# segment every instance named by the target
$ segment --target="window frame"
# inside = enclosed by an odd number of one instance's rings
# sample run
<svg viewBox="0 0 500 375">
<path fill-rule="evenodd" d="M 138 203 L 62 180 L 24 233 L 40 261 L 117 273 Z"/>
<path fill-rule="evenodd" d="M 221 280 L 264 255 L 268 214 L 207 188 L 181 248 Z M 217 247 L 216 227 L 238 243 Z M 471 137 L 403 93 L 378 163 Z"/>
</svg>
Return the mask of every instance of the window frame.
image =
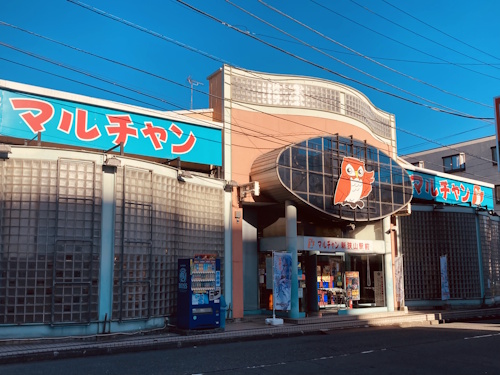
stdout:
<svg viewBox="0 0 500 375">
<path fill-rule="evenodd" d="M 443 172 L 445 173 L 449 173 L 465 171 L 466 170 L 465 161 L 465 157 L 464 153 L 458 153 L 460 154 L 447 155 L 449 156 L 442 157 L 443 165 Z M 459 167 L 455 167 L 455 165 L 454 161 L 458 161 L 459 162 L 455 164 Z M 447 158 L 449 160 L 449 164 L 446 163 Z"/>
<path fill-rule="evenodd" d="M 495 202 L 496 204 L 500 204 L 500 185 L 496 185 L 494 186 L 495 192 Z"/>
</svg>

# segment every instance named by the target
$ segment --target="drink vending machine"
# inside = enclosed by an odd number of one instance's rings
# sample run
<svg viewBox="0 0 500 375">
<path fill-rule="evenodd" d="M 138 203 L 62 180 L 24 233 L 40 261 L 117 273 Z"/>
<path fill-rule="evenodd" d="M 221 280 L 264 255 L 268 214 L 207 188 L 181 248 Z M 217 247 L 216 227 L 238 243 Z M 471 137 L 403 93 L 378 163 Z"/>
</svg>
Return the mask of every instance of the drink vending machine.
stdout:
<svg viewBox="0 0 500 375">
<path fill-rule="evenodd" d="M 184 329 L 201 329 L 218 328 L 220 325 L 220 303 L 221 295 L 220 260 L 210 255 L 202 255 L 187 259 L 178 259 L 178 290 L 177 323 L 178 327 Z"/>
</svg>

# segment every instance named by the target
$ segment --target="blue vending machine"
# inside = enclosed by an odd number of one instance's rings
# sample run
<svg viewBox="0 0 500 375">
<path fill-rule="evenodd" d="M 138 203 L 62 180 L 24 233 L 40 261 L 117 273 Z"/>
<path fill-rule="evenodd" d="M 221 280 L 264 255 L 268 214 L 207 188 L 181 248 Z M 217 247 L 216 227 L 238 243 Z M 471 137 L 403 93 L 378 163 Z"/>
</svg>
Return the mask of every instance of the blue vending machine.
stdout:
<svg viewBox="0 0 500 375">
<path fill-rule="evenodd" d="M 211 329 L 220 327 L 220 305 L 221 295 L 220 260 L 210 255 L 202 255 L 189 259 L 178 259 L 178 290 L 177 323 L 178 327 L 184 329 Z"/>
</svg>

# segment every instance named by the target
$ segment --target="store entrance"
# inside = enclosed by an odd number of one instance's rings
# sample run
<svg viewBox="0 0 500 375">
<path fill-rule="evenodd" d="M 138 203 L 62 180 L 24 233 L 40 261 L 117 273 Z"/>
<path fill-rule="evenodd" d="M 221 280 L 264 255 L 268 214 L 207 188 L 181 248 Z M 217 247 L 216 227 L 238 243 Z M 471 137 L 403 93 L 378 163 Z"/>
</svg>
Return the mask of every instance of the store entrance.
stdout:
<svg viewBox="0 0 500 375">
<path fill-rule="evenodd" d="M 319 255 L 317 258 L 317 263 L 316 272 L 318 295 L 318 304 L 320 309 L 324 309 L 344 307 L 345 305 L 345 293 L 344 282 L 345 264 L 343 255 L 339 256 Z"/>
<path fill-rule="evenodd" d="M 384 282 L 383 255 L 377 254 L 352 254 L 346 253 L 338 254 L 319 254 L 313 258 L 308 252 L 298 252 L 298 283 L 299 311 L 308 314 L 320 311 L 333 313 L 337 310 L 348 308 L 382 307 L 386 306 Z M 259 264 L 259 308 L 272 311 L 273 304 L 272 253 L 260 253 Z M 313 296 L 317 299 L 317 306 L 310 306 L 314 303 Z M 317 282 L 308 282 L 309 277 Z M 352 293 L 354 286 L 356 287 L 356 293 Z M 315 288 L 318 294 L 312 292 Z"/>
<path fill-rule="evenodd" d="M 381 307 L 386 306 L 384 282 L 383 255 L 373 254 L 368 255 L 346 255 L 346 269 L 359 276 L 359 292 L 358 299 L 352 301 L 353 308 L 376 307 Z M 346 288 L 349 289 L 350 285 L 346 285 Z"/>
</svg>

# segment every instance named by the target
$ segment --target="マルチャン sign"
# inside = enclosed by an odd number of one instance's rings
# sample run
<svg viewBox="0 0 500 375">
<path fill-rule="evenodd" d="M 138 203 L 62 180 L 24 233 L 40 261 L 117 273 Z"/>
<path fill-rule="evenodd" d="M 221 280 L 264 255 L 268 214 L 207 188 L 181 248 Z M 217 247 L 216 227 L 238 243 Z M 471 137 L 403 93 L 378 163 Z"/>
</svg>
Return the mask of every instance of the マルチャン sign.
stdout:
<svg viewBox="0 0 500 375">
<path fill-rule="evenodd" d="M 163 159 L 172 159 L 178 157 L 183 161 L 206 164 L 222 165 L 221 136 L 221 129 L 189 122 L 189 117 L 184 121 L 172 121 L 158 112 L 158 117 L 104 107 L 57 98 L 1 89 L 0 94 L 0 135 L 24 139 L 32 139 L 34 135 L 40 134 L 44 142 L 102 150 L 107 150 L 119 145 L 123 145 L 124 153 Z"/>
</svg>

